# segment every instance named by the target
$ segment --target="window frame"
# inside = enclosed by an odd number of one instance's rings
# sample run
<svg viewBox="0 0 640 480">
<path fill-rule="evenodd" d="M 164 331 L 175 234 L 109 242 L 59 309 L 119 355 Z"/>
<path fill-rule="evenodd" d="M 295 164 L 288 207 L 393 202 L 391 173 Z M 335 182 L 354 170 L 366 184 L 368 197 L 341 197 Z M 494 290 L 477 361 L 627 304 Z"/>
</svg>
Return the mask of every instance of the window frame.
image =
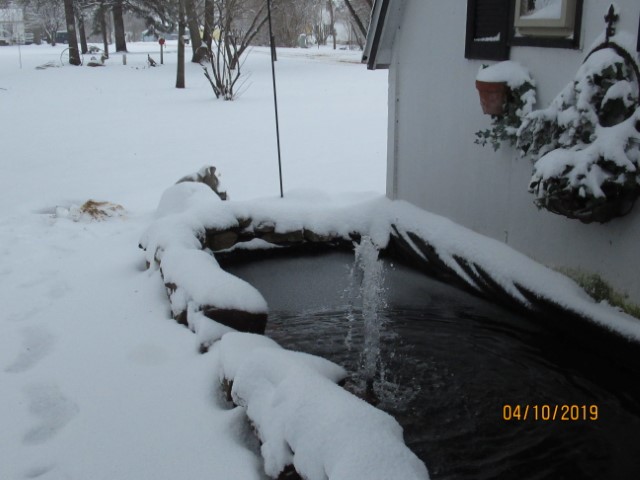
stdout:
<svg viewBox="0 0 640 480">
<path fill-rule="evenodd" d="M 519 18 L 520 7 L 520 0 L 513 0 L 512 5 L 512 18 L 509 31 L 509 44 L 513 46 L 529 46 L 551 48 L 579 49 L 581 37 L 583 5 L 583 0 L 563 0 L 563 12 L 571 17 L 555 20 L 541 20 L 527 21 Z M 518 29 L 528 30 L 531 35 L 518 35 Z M 568 30 L 571 34 L 567 35 Z"/>
</svg>

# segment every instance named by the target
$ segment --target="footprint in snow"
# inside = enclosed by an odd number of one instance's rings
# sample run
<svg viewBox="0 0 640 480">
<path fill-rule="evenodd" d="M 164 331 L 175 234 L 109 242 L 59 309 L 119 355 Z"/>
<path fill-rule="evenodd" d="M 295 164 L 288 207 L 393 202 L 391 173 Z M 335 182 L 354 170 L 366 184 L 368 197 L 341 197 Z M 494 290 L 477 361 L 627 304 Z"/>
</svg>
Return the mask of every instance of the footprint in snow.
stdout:
<svg viewBox="0 0 640 480">
<path fill-rule="evenodd" d="M 56 300 L 65 296 L 71 290 L 69 286 L 64 282 L 56 282 L 48 288 L 47 296 L 52 300 Z"/>
<path fill-rule="evenodd" d="M 41 444 L 51 439 L 58 433 L 78 414 L 79 410 L 78 406 L 71 400 L 62 394 L 57 386 L 52 384 L 36 384 L 25 388 L 25 394 L 27 398 L 29 406 L 29 411 L 37 420 L 37 424 L 26 433 L 23 438 L 23 443 L 30 445 Z"/>
<path fill-rule="evenodd" d="M 27 470 L 24 475 L 24 478 L 29 479 L 34 479 L 38 478 L 42 480 L 47 478 L 51 478 L 51 476 L 47 475 L 55 469 L 55 465 L 45 465 L 33 467 Z"/>
<path fill-rule="evenodd" d="M 22 330 L 23 337 L 22 342 L 22 349 L 14 361 L 4 370 L 9 373 L 22 373 L 32 368 L 37 364 L 52 351 L 54 343 L 54 337 L 45 327 L 29 327 Z"/>
<path fill-rule="evenodd" d="M 37 315 L 45 310 L 46 306 L 37 306 L 33 307 L 26 311 L 20 311 L 7 314 L 6 320 L 10 322 L 19 322 L 27 320 Z"/>
</svg>

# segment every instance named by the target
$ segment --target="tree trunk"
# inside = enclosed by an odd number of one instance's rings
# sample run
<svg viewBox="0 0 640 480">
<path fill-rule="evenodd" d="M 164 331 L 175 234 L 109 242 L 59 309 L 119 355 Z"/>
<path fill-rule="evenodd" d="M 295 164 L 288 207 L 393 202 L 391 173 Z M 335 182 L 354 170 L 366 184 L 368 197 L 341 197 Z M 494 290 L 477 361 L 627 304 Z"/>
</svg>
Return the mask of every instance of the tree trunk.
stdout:
<svg viewBox="0 0 640 480">
<path fill-rule="evenodd" d="M 212 51 L 213 32 L 214 24 L 214 0 L 205 0 L 204 13 L 204 20 L 203 41 L 207 46 L 210 52 Z"/>
<path fill-rule="evenodd" d="M 81 54 L 88 54 L 88 47 L 86 35 L 85 24 L 84 16 L 82 12 L 79 12 L 78 19 L 79 34 L 81 47 Z"/>
<path fill-rule="evenodd" d="M 360 50 L 364 50 L 364 37 L 361 36 L 356 29 L 353 22 L 352 21 L 350 27 L 353 34 L 353 37 L 357 43 Z"/>
<path fill-rule="evenodd" d="M 335 20 L 334 15 L 333 0 L 326 0 L 328 1 L 328 5 L 330 17 L 330 25 L 331 33 L 333 41 L 333 49 L 336 50 L 336 39 Z"/>
<path fill-rule="evenodd" d="M 194 2 L 193 0 L 184 0 L 185 11 L 189 28 L 192 51 L 192 57 L 191 61 L 194 63 L 200 63 L 203 55 L 203 50 L 200 48 L 202 44 L 202 40 L 200 36 L 199 27 L 200 23 L 197 14 Z"/>
<path fill-rule="evenodd" d="M 179 0 L 179 19 L 178 38 L 177 61 L 177 67 L 176 88 L 185 88 L 185 51 L 184 38 L 186 26 L 185 23 L 185 17 L 184 0 Z"/>
<path fill-rule="evenodd" d="M 117 0 L 114 4 L 112 8 L 112 13 L 114 25 L 115 42 L 115 46 L 116 52 L 127 52 L 125 33 L 124 23 L 123 16 L 123 9 L 122 0 Z"/>
<path fill-rule="evenodd" d="M 109 58 L 109 45 L 107 28 L 106 7 L 102 6 L 99 9 L 98 13 L 100 21 L 100 27 L 102 35 L 103 43 L 104 54 L 105 58 Z"/>
<path fill-rule="evenodd" d="M 79 51 L 75 25 L 75 16 L 73 6 L 73 0 L 64 0 L 65 17 L 67 26 L 69 50 L 69 63 L 76 66 L 81 64 L 80 55 L 80 51 Z"/>
<path fill-rule="evenodd" d="M 364 25 L 362 21 L 359 17 L 357 13 L 351 3 L 350 0 L 344 0 L 345 3 L 351 15 L 359 30 L 364 37 L 366 37 L 367 33 L 367 29 Z"/>
<path fill-rule="evenodd" d="M 239 63 L 241 57 L 245 51 L 250 45 L 253 39 L 261 30 L 266 23 L 267 25 L 268 18 L 266 15 L 260 22 L 255 29 L 253 33 L 243 39 L 241 45 L 237 48 L 236 53 L 233 57 L 231 65 L 231 69 L 235 69 Z M 259 15 L 262 13 L 263 7 L 255 18 L 250 29 L 254 28 L 255 22 L 259 19 Z M 274 59 L 277 60 L 275 57 L 275 47 L 274 50 Z"/>
</svg>

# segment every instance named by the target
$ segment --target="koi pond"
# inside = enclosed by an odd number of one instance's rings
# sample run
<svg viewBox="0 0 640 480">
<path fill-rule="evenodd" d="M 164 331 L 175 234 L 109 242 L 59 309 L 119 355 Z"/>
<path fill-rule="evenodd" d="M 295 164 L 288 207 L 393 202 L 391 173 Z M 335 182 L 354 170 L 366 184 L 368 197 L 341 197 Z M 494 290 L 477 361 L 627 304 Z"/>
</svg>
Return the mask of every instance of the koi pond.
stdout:
<svg viewBox="0 0 640 480">
<path fill-rule="evenodd" d="M 505 309 L 401 265 L 377 259 L 377 251 L 368 249 L 363 241 L 354 254 L 344 252 L 299 256 L 278 256 L 243 262 L 242 257 L 220 260 L 225 270 L 251 283 L 265 296 L 270 308 L 266 334 L 287 348 L 323 356 L 345 367 L 351 373 L 345 387 L 393 415 L 404 428 L 406 444 L 425 462 L 433 480 L 526 479 L 640 479 L 640 346 L 637 350 L 637 362 L 616 358 L 617 344 L 608 336 L 598 337 L 599 328 L 579 324 L 560 329 L 564 318 L 530 318 Z"/>
</svg>

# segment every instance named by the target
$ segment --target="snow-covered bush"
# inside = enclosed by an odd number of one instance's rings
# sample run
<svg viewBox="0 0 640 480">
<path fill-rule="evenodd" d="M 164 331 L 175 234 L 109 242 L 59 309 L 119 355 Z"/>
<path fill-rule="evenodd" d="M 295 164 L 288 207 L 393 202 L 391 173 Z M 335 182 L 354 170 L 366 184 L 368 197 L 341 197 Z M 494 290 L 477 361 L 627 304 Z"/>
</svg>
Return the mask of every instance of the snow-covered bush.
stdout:
<svg viewBox="0 0 640 480">
<path fill-rule="evenodd" d="M 527 114 L 519 131 L 517 146 L 522 156 L 535 162 L 529 190 L 537 196 L 536 203 L 539 207 L 586 223 L 607 221 L 614 217 L 628 213 L 640 191 L 638 171 L 640 156 L 640 115 L 638 95 L 640 76 L 636 62 L 624 48 L 613 42 L 606 42 L 593 49 L 579 69 L 574 80 L 568 84 L 546 109 Z"/>
<path fill-rule="evenodd" d="M 503 113 L 499 115 L 491 115 L 492 121 L 491 128 L 476 132 L 475 143 L 485 146 L 489 143 L 493 146 L 494 150 L 498 150 L 502 142 L 507 142 L 511 145 L 515 145 L 517 138 L 517 133 L 525 116 L 531 112 L 536 101 L 535 83 L 526 69 L 516 62 L 510 61 L 504 61 L 491 66 L 481 68 L 476 78 L 479 82 L 504 82 L 508 86 L 507 90 Z"/>
</svg>

